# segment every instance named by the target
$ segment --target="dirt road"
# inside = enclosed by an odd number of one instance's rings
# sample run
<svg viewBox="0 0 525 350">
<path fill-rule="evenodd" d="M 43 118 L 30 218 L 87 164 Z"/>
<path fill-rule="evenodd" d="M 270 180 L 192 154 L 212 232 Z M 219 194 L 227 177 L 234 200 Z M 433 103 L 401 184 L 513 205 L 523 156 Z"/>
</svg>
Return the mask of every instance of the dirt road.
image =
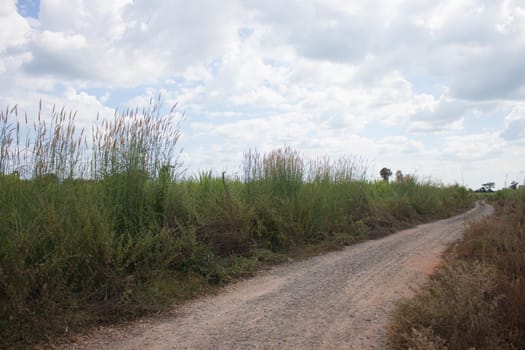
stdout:
<svg viewBox="0 0 525 350">
<path fill-rule="evenodd" d="M 459 238 L 468 222 L 492 213 L 493 207 L 479 202 L 475 208 L 463 215 L 402 231 L 379 240 L 369 241 L 349 247 L 344 250 L 275 268 L 256 277 L 230 286 L 218 295 L 202 299 L 178 308 L 172 317 L 142 321 L 130 325 L 104 329 L 75 343 L 66 344 L 65 348 L 84 349 L 383 349 L 385 345 L 385 326 L 394 301 L 411 294 L 413 289 L 420 285 L 439 262 L 441 254 L 447 244 Z"/>
</svg>

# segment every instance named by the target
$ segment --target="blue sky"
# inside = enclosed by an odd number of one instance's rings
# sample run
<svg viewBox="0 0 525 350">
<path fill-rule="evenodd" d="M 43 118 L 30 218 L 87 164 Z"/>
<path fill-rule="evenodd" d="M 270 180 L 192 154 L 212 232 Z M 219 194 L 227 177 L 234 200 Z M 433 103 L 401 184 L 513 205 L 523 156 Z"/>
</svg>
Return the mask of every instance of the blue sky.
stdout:
<svg viewBox="0 0 525 350">
<path fill-rule="evenodd" d="M 31 114 L 40 99 L 48 106 L 55 104 L 77 111 L 80 127 L 92 124 L 97 114 L 112 115 L 114 108 L 141 106 L 160 93 L 168 106 L 176 102 L 186 115 L 180 145 L 185 166 L 190 174 L 203 170 L 239 172 L 243 153 L 253 147 L 263 152 L 285 145 L 295 147 L 307 157 L 327 155 L 333 158 L 351 155 L 367 159 L 374 177 L 383 166 L 450 184 L 456 182 L 474 188 L 493 180 L 499 188 L 513 180 L 524 182 L 525 176 L 525 4 L 518 0 L 431 0 L 423 2 L 404 0 L 374 0 L 367 2 L 339 0 L 282 1 L 264 0 L 197 0 L 191 1 L 133 0 L 2 0 L 0 7 L 0 106 L 17 104 Z"/>
</svg>

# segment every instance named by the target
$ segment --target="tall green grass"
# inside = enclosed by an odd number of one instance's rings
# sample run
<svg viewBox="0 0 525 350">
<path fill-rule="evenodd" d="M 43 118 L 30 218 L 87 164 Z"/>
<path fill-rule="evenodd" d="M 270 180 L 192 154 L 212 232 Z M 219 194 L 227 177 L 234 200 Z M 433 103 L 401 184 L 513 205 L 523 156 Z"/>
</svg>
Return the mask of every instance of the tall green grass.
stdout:
<svg viewBox="0 0 525 350">
<path fill-rule="evenodd" d="M 297 151 L 287 147 L 264 154 L 249 150 L 243 157 L 244 177 L 214 176 L 210 171 L 191 177 L 181 178 L 181 166 L 177 160 L 180 116 L 174 108 L 166 113 L 155 102 L 147 108 L 115 114 L 112 119 L 99 120 L 89 132 L 75 129 L 75 114 L 53 108 L 47 113 L 41 106 L 35 120 L 20 116 L 16 107 L 0 111 L 0 297 L 0 344 L 5 347 L 30 343 L 81 329 L 86 325 L 134 316 L 159 309 L 169 303 L 197 295 L 212 287 L 253 272 L 264 264 L 281 261 L 291 254 L 298 254 L 312 247 L 336 248 L 369 238 L 376 238 L 402 227 L 433 218 L 446 216 L 472 205 L 468 192 L 460 186 L 445 187 L 419 181 L 412 176 L 391 183 L 368 181 L 366 161 L 356 158 L 307 160 Z"/>
</svg>

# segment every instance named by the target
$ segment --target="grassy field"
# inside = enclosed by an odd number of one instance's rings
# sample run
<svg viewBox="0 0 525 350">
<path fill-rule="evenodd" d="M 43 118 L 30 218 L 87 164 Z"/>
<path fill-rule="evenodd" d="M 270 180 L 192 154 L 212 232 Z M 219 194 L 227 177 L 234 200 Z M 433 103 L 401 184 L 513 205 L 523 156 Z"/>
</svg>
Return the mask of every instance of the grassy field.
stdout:
<svg viewBox="0 0 525 350">
<path fill-rule="evenodd" d="M 399 305 L 390 328 L 390 341 L 392 349 L 525 349 L 525 257 L 525 189 L 500 191 L 493 195 L 496 215 L 471 226 L 467 231 L 463 240 L 451 248 L 446 255 L 446 261 L 432 277 L 427 286 L 412 299 L 405 301 Z"/>
<path fill-rule="evenodd" d="M 457 186 L 446 187 L 419 181 L 410 175 L 391 183 L 367 180 L 364 162 L 351 158 L 306 160 L 296 150 L 281 148 L 263 155 L 249 150 L 242 160 L 244 175 L 242 179 L 202 172 L 199 176 L 182 178 L 177 158 L 180 116 L 173 110 L 165 116 L 154 104 L 142 111 L 128 111 L 94 125 L 88 136 L 81 130 L 75 130 L 75 114 L 53 109 L 48 117 L 29 122 L 14 108 L 0 111 L 0 347 L 22 346 L 85 329 L 89 325 L 125 319 L 162 309 L 166 305 L 200 295 L 228 282 L 252 274 L 263 266 L 342 247 L 362 240 L 378 237 L 419 222 L 448 216 L 472 205 L 472 198 L 464 188 Z"/>
</svg>

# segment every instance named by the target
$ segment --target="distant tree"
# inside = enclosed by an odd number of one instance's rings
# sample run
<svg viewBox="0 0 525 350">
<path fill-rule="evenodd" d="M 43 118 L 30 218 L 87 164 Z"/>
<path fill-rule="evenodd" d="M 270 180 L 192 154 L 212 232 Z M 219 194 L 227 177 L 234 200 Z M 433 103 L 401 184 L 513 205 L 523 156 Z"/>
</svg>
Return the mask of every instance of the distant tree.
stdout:
<svg viewBox="0 0 525 350">
<path fill-rule="evenodd" d="M 397 183 L 398 182 L 402 182 L 404 178 L 403 175 L 403 174 L 401 170 L 397 170 L 395 175 Z"/>
<path fill-rule="evenodd" d="M 380 175 L 384 181 L 388 182 L 389 178 L 392 174 L 392 171 L 389 169 L 385 167 L 380 170 Z"/>
<path fill-rule="evenodd" d="M 518 188 L 518 182 L 516 181 L 512 181 L 509 187 L 510 189 L 514 189 L 514 190 Z"/>
</svg>

